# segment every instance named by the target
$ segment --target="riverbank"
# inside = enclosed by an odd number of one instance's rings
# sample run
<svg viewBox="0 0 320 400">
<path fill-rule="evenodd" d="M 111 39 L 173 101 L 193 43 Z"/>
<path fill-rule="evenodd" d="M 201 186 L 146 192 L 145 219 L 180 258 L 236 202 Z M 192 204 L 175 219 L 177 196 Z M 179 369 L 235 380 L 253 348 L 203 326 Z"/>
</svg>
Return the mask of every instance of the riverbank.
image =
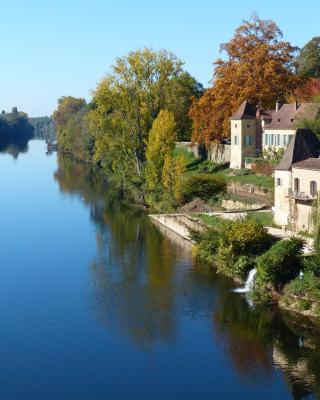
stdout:
<svg viewBox="0 0 320 400">
<path fill-rule="evenodd" d="M 148 216 L 152 221 L 159 225 L 164 227 L 180 237 L 185 241 L 188 241 L 193 248 L 196 249 L 196 244 L 190 235 L 190 231 L 204 232 L 209 226 L 196 216 L 192 216 L 188 214 L 152 214 Z M 313 321 L 315 319 L 319 321 L 318 304 L 312 301 L 308 301 L 305 297 L 305 293 L 299 296 L 295 296 L 295 301 L 288 302 L 288 293 L 285 294 L 275 291 L 271 301 L 278 304 L 279 308 L 283 309 L 287 311 L 302 315 L 309 318 Z M 276 241 L 283 241 L 298 237 L 305 240 L 305 244 L 302 250 L 303 255 L 308 255 L 312 254 L 314 245 L 313 239 L 309 238 L 305 238 L 290 231 L 286 231 L 272 227 L 267 227 L 268 234 L 273 236 Z M 215 217 L 227 220 L 235 220 L 242 216 L 246 215 L 246 213 L 220 213 L 210 213 L 210 217 L 214 214 Z M 233 277 L 234 281 L 238 283 L 242 281 L 237 278 Z M 309 309 L 305 309 L 307 303 Z M 268 302 L 271 300 L 269 297 Z"/>
</svg>

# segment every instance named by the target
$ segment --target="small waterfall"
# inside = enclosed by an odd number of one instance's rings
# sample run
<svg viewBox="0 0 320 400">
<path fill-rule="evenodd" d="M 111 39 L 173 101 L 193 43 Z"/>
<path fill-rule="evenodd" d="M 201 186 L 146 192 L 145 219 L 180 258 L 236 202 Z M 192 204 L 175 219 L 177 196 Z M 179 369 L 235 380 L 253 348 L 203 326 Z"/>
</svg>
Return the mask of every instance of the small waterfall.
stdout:
<svg viewBox="0 0 320 400">
<path fill-rule="evenodd" d="M 235 289 L 234 292 L 239 293 L 247 293 L 252 291 L 254 287 L 254 282 L 257 271 L 255 268 L 251 270 L 250 271 L 248 277 L 245 283 L 245 286 L 242 288 Z"/>
</svg>

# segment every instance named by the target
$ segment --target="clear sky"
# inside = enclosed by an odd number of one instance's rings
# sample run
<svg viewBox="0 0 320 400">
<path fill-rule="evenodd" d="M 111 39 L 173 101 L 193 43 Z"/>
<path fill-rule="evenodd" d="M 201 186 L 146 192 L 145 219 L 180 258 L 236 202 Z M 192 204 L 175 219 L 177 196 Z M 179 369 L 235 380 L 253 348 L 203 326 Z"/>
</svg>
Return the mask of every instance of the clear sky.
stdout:
<svg viewBox="0 0 320 400">
<path fill-rule="evenodd" d="M 228 41 L 243 19 L 248 19 L 253 12 L 257 12 L 261 18 L 270 18 L 276 21 L 284 33 L 284 38 L 301 47 L 314 36 L 320 35 L 320 0 L 273 0 L 263 1 L 243 0 L 235 1 L 193 0 L 163 0 L 159 1 L 145 0 L 0 0 L 0 35 L 1 39 L 0 54 L 0 109 L 10 110 L 14 104 L 31 116 L 50 115 L 55 108 L 57 98 L 63 95 L 90 98 L 90 93 L 109 68 L 117 56 L 123 55 L 132 50 L 148 46 L 158 49 L 164 48 L 172 51 L 184 61 L 187 70 L 206 86 L 212 75 L 212 63 L 219 55 L 219 44 Z"/>
</svg>

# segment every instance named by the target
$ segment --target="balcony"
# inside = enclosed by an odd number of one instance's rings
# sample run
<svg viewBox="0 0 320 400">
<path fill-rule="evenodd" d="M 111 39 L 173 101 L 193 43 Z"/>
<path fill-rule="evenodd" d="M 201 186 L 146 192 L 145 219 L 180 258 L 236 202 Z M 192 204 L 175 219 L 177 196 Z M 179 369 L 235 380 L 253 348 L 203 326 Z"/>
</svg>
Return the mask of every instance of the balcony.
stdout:
<svg viewBox="0 0 320 400">
<path fill-rule="evenodd" d="M 288 189 L 288 193 L 287 197 L 288 197 L 292 199 L 304 201 L 312 201 L 316 199 L 316 195 L 312 194 L 309 193 L 309 194 L 295 190 L 291 189 Z"/>
</svg>

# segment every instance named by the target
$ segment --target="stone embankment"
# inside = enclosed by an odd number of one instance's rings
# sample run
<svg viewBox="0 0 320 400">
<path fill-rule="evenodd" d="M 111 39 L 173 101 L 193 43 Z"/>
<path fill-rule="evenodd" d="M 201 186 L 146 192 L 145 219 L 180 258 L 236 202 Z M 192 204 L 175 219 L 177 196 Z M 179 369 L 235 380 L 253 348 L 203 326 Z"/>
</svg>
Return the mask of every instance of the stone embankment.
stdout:
<svg viewBox="0 0 320 400">
<path fill-rule="evenodd" d="M 184 239 L 190 241 L 189 230 L 196 230 L 200 231 L 206 229 L 206 224 L 195 218 L 193 218 L 186 214 L 153 214 L 148 216 L 154 221 L 165 226 L 180 236 Z"/>
<path fill-rule="evenodd" d="M 184 239 L 191 242 L 189 235 L 189 230 L 196 230 L 201 231 L 206 229 L 207 225 L 199 219 L 186 214 L 153 214 L 148 216 L 154 221 L 166 227 Z M 284 230 L 279 228 L 267 227 L 268 233 L 280 240 L 286 240 L 293 236 L 298 236 L 305 240 L 305 246 L 303 250 L 305 254 L 311 253 L 313 250 L 313 239 L 303 237 L 293 232 Z M 212 212 L 207 215 L 214 215 L 221 218 L 233 220 L 246 215 L 246 212 Z"/>
</svg>

